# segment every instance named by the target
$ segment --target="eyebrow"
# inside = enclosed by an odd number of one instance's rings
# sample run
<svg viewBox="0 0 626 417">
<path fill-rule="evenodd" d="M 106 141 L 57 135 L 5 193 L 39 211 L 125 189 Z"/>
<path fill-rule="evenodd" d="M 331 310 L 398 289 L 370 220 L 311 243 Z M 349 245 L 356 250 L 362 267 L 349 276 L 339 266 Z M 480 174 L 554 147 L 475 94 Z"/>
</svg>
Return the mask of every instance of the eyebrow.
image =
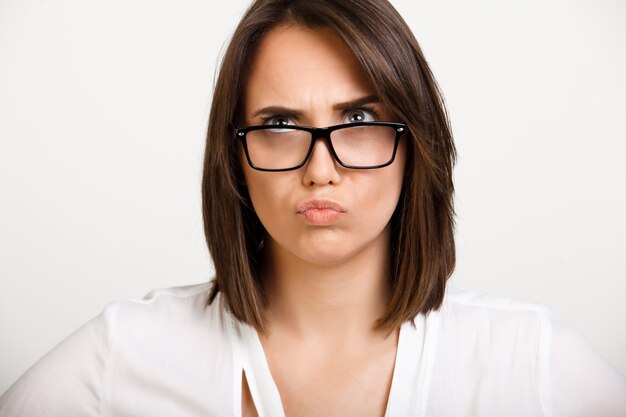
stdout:
<svg viewBox="0 0 626 417">
<path fill-rule="evenodd" d="M 339 111 L 345 111 L 359 108 L 367 104 L 377 104 L 381 102 L 376 95 L 369 95 L 353 100 L 335 104 L 332 110 Z M 252 119 L 264 114 L 279 114 L 284 116 L 297 118 L 303 114 L 303 111 L 299 110 L 282 106 L 268 106 L 258 110 L 252 114 Z"/>
</svg>

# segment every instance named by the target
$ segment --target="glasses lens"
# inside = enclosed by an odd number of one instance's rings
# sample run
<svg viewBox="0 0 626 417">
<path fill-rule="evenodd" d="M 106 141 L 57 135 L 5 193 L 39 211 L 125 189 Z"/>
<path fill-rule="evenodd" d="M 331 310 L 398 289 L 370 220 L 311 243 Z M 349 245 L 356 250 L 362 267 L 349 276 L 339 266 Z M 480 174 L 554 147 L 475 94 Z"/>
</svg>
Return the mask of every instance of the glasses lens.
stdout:
<svg viewBox="0 0 626 417">
<path fill-rule="evenodd" d="M 384 126 L 354 126 L 340 129 L 332 132 L 331 139 L 333 146 L 338 157 L 344 164 L 356 167 L 371 167 L 386 164 L 392 159 L 395 145 L 396 131 L 394 127 Z"/>
<path fill-rule="evenodd" d="M 308 132 L 289 128 L 276 127 L 276 128 L 256 130 L 249 131 L 246 136 L 249 157 L 252 164 L 259 168 L 268 169 L 285 169 L 294 167 L 299 165 L 303 162 L 310 144 L 311 136 Z"/>
</svg>

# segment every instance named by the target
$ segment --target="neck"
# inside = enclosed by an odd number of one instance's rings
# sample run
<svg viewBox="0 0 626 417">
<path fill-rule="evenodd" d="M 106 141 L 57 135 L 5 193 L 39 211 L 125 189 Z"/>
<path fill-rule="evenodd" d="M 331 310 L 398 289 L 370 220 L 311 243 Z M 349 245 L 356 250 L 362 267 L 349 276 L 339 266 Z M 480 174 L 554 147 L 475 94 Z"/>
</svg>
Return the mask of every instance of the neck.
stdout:
<svg viewBox="0 0 626 417">
<path fill-rule="evenodd" d="M 270 239 L 265 248 L 263 277 L 269 302 L 268 312 L 269 332 L 279 331 L 297 337 L 301 340 L 332 340 L 339 344 L 350 344 L 366 337 L 385 337 L 384 333 L 376 327 L 376 320 L 384 314 L 388 302 L 389 232 L 382 234 L 377 240 L 346 260 L 330 264 L 318 264 L 309 262 L 297 257 Z"/>
</svg>

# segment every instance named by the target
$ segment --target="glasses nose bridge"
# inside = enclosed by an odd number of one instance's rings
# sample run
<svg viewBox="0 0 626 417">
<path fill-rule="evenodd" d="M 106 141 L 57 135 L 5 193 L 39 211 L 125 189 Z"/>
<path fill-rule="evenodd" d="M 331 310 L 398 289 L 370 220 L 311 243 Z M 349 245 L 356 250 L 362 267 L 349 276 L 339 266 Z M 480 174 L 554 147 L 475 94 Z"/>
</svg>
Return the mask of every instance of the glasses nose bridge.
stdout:
<svg viewBox="0 0 626 417">
<path fill-rule="evenodd" d="M 309 130 L 311 134 L 311 149 L 313 149 L 319 138 L 324 141 L 328 147 L 328 149 L 333 157 L 335 157 L 335 150 L 332 143 L 330 139 L 330 133 L 334 130 L 329 127 L 314 127 Z"/>
<path fill-rule="evenodd" d="M 330 133 L 334 130 L 329 127 L 314 127 L 309 131 L 311 134 L 311 149 L 313 149 L 318 139 L 323 140 L 326 144 L 330 153 L 333 158 L 336 158 L 335 154 L 335 150 L 332 143 L 330 139 Z"/>
<path fill-rule="evenodd" d="M 312 128 L 310 131 L 312 137 L 313 145 L 314 146 L 316 141 L 319 139 L 324 139 L 330 147 L 330 135 L 331 131 L 332 130 L 327 127 L 323 127 L 319 128 Z"/>
<path fill-rule="evenodd" d="M 323 140 L 326 144 L 328 148 L 330 155 L 333 159 L 338 161 L 338 158 L 333 147 L 330 136 L 333 129 L 329 127 L 323 127 L 319 128 L 311 128 L 309 131 L 311 135 L 311 139 L 310 152 L 308 159 L 310 159 L 318 139 Z"/>
</svg>

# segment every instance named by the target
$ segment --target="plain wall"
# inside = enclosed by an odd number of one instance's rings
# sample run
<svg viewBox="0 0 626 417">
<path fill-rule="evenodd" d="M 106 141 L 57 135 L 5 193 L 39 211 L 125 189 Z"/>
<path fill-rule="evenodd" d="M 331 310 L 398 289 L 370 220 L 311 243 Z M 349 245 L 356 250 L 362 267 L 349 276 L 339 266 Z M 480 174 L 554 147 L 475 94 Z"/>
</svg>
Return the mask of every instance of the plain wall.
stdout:
<svg viewBox="0 0 626 417">
<path fill-rule="evenodd" d="M 217 58 L 249 1 L 70 1 L 0 0 L 0 392 L 52 347 L 115 299 L 144 296 L 150 289 L 207 281 L 213 272 L 203 238 L 200 192 L 202 151 Z M 626 3 L 619 1 L 536 0 L 509 2 L 490 0 L 421 2 L 398 0 L 393 2 L 414 30 L 446 98 L 459 153 L 456 175 L 458 226 L 458 263 L 452 285 L 546 305 L 589 338 L 592 345 L 624 373 L 626 369 L 626 166 L 623 161 L 626 149 Z"/>
</svg>

